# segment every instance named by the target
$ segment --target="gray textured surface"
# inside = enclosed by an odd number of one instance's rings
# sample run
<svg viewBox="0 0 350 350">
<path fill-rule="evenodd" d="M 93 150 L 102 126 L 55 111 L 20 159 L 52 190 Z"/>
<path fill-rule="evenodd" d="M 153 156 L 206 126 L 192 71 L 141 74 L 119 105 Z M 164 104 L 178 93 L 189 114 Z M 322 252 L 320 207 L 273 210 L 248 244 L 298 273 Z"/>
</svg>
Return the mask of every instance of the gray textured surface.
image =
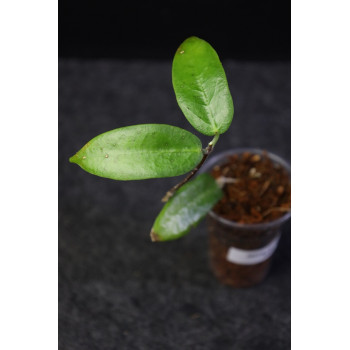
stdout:
<svg viewBox="0 0 350 350">
<path fill-rule="evenodd" d="M 206 230 L 203 222 L 186 237 L 174 242 L 156 244 L 149 241 L 149 230 L 161 206 L 160 199 L 167 189 L 177 182 L 178 178 L 129 182 L 118 182 L 93 176 L 82 171 L 78 166 L 68 163 L 68 159 L 90 139 L 100 133 L 119 127 L 142 123 L 168 123 L 193 131 L 177 106 L 171 83 L 171 62 L 117 61 L 104 61 L 86 62 L 61 60 L 59 64 L 59 330 L 60 349 L 189 349 L 198 350 L 202 349 L 269 350 L 290 348 L 290 223 L 284 226 L 283 235 L 267 280 L 259 286 L 247 289 L 233 289 L 220 285 L 213 277 L 208 267 Z M 245 63 L 223 62 L 235 104 L 235 114 L 232 126 L 219 140 L 215 152 L 236 147 L 255 147 L 264 148 L 290 160 L 290 65 L 285 63 Z M 210 139 L 197 133 L 205 145 Z"/>
</svg>

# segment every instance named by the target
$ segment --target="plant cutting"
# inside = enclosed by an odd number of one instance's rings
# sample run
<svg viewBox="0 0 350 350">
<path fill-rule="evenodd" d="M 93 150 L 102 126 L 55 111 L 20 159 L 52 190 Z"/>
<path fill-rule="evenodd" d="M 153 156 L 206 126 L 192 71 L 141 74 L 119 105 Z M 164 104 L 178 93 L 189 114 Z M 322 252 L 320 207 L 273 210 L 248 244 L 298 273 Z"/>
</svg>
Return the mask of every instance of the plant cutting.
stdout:
<svg viewBox="0 0 350 350">
<path fill-rule="evenodd" d="M 221 135 L 227 131 L 231 124 L 234 112 L 233 103 L 224 70 L 217 54 L 209 43 L 196 37 L 190 37 L 182 43 L 175 53 L 172 68 L 172 80 L 177 102 L 187 120 L 197 131 L 212 138 L 204 148 L 199 138 L 191 132 L 178 127 L 165 124 L 141 124 L 111 130 L 97 136 L 91 140 L 70 158 L 70 162 L 75 163 L 89 173 L 106 178 L 125 181 L 179 176 L 188 173 L 186 177 L 167 192 L 161 200 L 166 203 L 155 220 L 150 234 L 153 242 L 170 241 L 184 236 L 208 214 L 220 200 L 224 200 L 227 190 L 225 186 L 238 180 L 223 173 L 202 173 L 197 175 L 213 150 Z"/>
<path fill-rule="evenodd" d="M 190 172 L 186 178 L 167 192 L 162 200 L 166 203 L 155 221 L 151 231 L 152 241 L 166 241 L 176 239 L 184 235 L 204 217 L 223 195 L 221 188 L 209 174 L 203 174 L 192 180 L 215 146 L 221 134 L 227 131 L 232 121 L 234 110 L 232 99 L 224 70 L 217 54 L 210 44 L 196 37 L 190 37 L 182 43 L 175 53 L 172 69 L 172 81 L 177 101 L 185 117 L 196 130 L 207 136 L 212 136 L 212 140 L 203 149 L 200 139 L 189 131 L 174 126 L 163 124 L 146 124 L 129 126 L 109 131 L 95 137 L 70 158 L 70 162 L 78 164 L 84 170 L 95 175 L 116 180 L 135 180 L 178 176 Z"/>
</svg>

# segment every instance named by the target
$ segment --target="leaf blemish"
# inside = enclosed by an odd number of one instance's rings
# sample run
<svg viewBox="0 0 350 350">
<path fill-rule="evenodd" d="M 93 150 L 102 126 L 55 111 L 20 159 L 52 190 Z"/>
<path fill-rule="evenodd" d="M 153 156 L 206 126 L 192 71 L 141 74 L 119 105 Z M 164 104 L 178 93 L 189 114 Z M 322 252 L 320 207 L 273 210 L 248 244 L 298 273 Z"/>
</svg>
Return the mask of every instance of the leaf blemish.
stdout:
<svg viewBox="0 0 350 350">
<path fill-rule="evenodd" d="M 86 159 L 86 156 L 83 156 L 82 158 L 83 160 Z"/>
<path fill-rule="evenodd" d="M 159 236 L 153 229 L 152 227 L 152 229 L 150 235 L 152 242 L 156 242 L 160 240 L 159 237 Z"/>
<path fill-rule="evenodd" d="M 110 156 L 107 154 L 106 153 L 105 158 L 108 158 Z"/>
<path fill-rule="evenodd" d="M 183 54 L 184 52 L 184 50 L 180 51 L 180 54 Z"/>
</svg>

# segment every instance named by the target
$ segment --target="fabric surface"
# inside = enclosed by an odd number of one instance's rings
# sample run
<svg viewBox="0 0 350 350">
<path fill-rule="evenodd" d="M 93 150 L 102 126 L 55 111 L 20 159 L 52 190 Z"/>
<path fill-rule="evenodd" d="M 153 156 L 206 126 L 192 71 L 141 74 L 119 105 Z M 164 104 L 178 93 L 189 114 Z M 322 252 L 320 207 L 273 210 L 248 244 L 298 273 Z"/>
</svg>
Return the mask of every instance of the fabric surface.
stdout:
<svg viewBox="0 0 350 350">
<path fill-rule="evenodd" d="M 284 225 L 281 240 L 268 278 L 260 285 L 245 289 L 235 289 L 218 284 L 208 265 L 207 234 L 205 221 L 180 240 L 164 243 L 152 243 L 148 235 L 154 220 L 162 206 L 160 200 L 167 190 L 184 177 L 126 182 L 104 179 L 86 173 L 76 165 L 68 162 L 69 158 L 94 136 L 117 127 L 146 123 L 166 123 L 184 128 L 195 133 L 205 146 L 211 139 L 194 131 L 177 105 L 171 82 L 171 62 L 141 61 L 94 61 L 60 60 L 59 69 L 59 348 L 68 350 L 93 349 L 105 350 L 120 349 L 186 349 L 285 350 L 290 348 L 290 222 Z M 235 107 L 235 115 L 230 129 L 219 140 L 213 154 L 232 148 L 251 147 L 262 148 L 277 154 L 290 162 L 290 63 L 254 63 L 223 61 Z"/>
</svg>

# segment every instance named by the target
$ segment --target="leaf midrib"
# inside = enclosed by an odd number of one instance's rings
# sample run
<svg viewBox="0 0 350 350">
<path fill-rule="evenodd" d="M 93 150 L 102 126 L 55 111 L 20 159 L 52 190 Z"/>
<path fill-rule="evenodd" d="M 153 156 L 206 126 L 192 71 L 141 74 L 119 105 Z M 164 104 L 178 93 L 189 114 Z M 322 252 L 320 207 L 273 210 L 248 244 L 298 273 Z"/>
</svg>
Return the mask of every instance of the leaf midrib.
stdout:
<svg viewBox="0 0 350 350">
<path fill-rule="evenodd" d="M 111 152 L 121 154 L 127 154 L 138 153 L 136 154 L 145 153 L 201 153 L 199 152 L 203 149 L 189 150 L 188 149 L 181 151 L 173 149 L 165 150 L 153 150 L 137 149 L 135 148 L 134 150 L 126 151 L 122 151 L 105 149 L 104 151 L 101 151 L 101 153 L 104 153 L 108 151 Z"/>
<path fill-rule="evenodd" d="M 218 128 L 215 122 L 215 120 L 213 112 L 211 108 L 211 100 L 214 98 L 212 97 L 210 101 L 210 103 L 204 88 L 202 87 L 204 86 L 202 81 L 201 80 L 201 74 L 198 74 L 198 77 L 195 77 L 195 79 L 200 88 L 200 90 L 197 90 L 199 93 L 203 95 L 203 100 L 205 104 L 205 105 L 202 106 L 207 110 L 210 123 L 210 124 L 213 129 L 213 131 L 216 131 Z"/>
<path fill-rule="evenodd" d="M 175 215 L 173 214 L 178 215 L 182 217 L 187 217 L 187 215 L 182 215 L 182 212 L 187 211 L 189 206 L 193 206 L 198 207 L 198 203 L 201 203 L 203 199 L 213 193 L 215 191 L 211 188 L 207 189 L 203 189 L 205 190 L 200 194 L 193 197 L 193 199 L 188 201 L 187 204 L 186 209 L 181 206 L 178 210 L 177 208 L 174 212 L 168 214 L 167 216 L 173 217 Z M 202 216 L 202 212 L 201 215 L 192 222 L 192 219 L 190 224 L 188 224 L 190 220 L 186 220 L 186 224 L 184 230 L 181 226 L 180 230 L 176 233 L 180 233 L 185 231 L 195 224 Z M 161 227 L 163 226 L 163 230 L 167 233 L 167 227 L 162 225 L 159 226 Z M 181 198 L 179 198 L 180 202 L 175 204 L 177 205 L 181 204 Z M 163 216 L 163 222 L 164 218 L 166 221 L 170 220 Z M 184 194 L 185 200 L 188 195 L 189 194 L 185 194 L 185 196 Z M 199 192 L 197 187 L 195 192 Z M 204 205 L 200 206 L 204 208 Z"/>
</svg>

